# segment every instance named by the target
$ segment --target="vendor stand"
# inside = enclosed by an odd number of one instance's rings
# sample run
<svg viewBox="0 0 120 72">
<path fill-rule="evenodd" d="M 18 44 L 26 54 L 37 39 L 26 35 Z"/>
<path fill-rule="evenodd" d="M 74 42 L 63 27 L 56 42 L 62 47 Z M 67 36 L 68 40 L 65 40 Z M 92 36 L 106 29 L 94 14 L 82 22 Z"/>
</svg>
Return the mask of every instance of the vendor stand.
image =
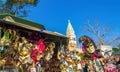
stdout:
<svg viewBox="0 0 120 72">
<path fill-rule="evenodd" d="M 0 71 L 15 72 L 23 72 L 28 71 L 35 72 L 39 72 L 37 67 L 36 67 L 39 62 L 39 61 L 42 57 L 46 62 L 51 60 L 52 58 L 57 57 L 58 48 L 63 45 L 66 46 L 68 38 L 60 33 L 47 31 L 43 25 L 30 21 L 23 19 L 22 18 L 7 14 L 3 14 L 5 15 L 0 15 L 0 47 L 1 45 L 0 52 Z M 53 63 L 54 65 L 54 62 Z"/>
</svg>

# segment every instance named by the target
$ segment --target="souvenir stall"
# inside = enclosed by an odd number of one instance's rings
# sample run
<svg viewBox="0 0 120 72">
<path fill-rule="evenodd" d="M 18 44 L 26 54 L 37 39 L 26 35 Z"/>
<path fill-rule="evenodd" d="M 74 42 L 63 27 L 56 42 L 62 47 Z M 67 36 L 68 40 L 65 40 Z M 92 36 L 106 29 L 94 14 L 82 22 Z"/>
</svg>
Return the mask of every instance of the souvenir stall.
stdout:
<svg viewBox="0 0 120 72">
<path fill-rule="evenodd" d="M 58 57 L 57 56 L 58 48 L 62 45 L 66 46 L 67 44 L 67 40 L 68 38 L 63 35 L 56 32 L 54 32 L 46 31 L 43 25 L 38 24 L 31 21 L 26 20 L 15 16 L 4 14 L 6 15 L 0 15 L 0 71 L 11 72 L 23 72 L 27 71 L 34 72 L 41 72 L 39 71 L 44 70 L 43 72 L 46 70 L 50 69 L 49 66 L 53 64 L 50 63 L 53 63 L 54 64 L 58 62 L 52 62 L 54 61 L 58 61 L 54 59 Z M 59 65 L 55 66 L 58 67 L 58 66 Z M 53 67 L 55 68 L 54 65 Z"/>
</svg>

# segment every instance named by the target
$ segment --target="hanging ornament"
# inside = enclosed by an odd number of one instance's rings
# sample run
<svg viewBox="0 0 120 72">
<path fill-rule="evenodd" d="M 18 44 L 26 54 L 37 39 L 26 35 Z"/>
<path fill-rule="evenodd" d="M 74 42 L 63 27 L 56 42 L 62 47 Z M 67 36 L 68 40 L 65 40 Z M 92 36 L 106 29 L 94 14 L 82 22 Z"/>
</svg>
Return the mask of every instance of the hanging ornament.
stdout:
<svg viewBox="0 0 120 72">
<path fill-rule="evenodd" d="M 1 44 L 4 45 L 10 45 L 11 41 L 11 37 L 12 39 L 11 34 L 11 30 L 9 29 L 7 30 L 6 30 L 1 40 Z"/>
<path fill-rule="evenodd" d="M 21 44 L 19 41 L 18 48 L 19 56 L 18 54 L 19 59 L 18 57 L 19 63 L 18 61 L 17 66 L 18 68 L 20 66 L 19 62 L 23 65 L 29 63 L 31 63 L 31 55 L 29 45 L 31 44 L 25 39 L 27 38 L 22 37 L 21 40 L 22 38 Z"/>
<path fill-rule="evenodd" d="M 43 39 L 40 39 L 37 44 L 38 50 L 39 53 L 43 53 L 45 48 L 44 41 Z"/>
<path fill-rule="evenodd" d="M 45 60 L 49 61 L 52 57 L 54 53 L 55 44 L 56 43 L 52 42 L 46 47 L 45 52 Z"/>
<path fill-rule="evenodd" d="M 32 58 L 35 64 L 36 64 L 37 60 L 37 51 L 38 50 L 34 49 L 32 51 Z"/>
</svg>

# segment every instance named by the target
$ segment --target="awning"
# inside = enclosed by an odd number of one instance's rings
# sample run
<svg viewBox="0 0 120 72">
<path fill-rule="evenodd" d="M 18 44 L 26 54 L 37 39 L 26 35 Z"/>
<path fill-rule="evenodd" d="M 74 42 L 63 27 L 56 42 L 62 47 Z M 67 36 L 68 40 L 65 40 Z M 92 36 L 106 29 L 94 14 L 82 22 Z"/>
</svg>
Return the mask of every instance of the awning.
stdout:
<svg viewBox="0 0 120 72">
<path fill-rule="evenodd" d="M 9 14 L 0 14 L 0 20 L 4 20 L 10 22 L 15 22 L 15 24 L 17 24 L 21 23 L 22 25 L 26 25 L 31 26 L 37 28 L 44 29 L 45 31 L 45 29 L 44 25 L 38 23 L 25 19 L 24 19 L 20 17 Z"/>
<path fill-rule="evenodd" d="M 41 33 L 45 33 L 51 35 L 65 38 L 69 38 L 65 36 L 64 35 L 57 32 L 54 32 L 48 31 L 43 28 L 36 27 L 32 25 L 33 26 L 19 22 L 16 22 L 12 17 L 8 16 L 0 20 L 1 21 L 6 23 L 11 24 L 24 28 L 31 30 L 38 31 Z"/>
</svg>

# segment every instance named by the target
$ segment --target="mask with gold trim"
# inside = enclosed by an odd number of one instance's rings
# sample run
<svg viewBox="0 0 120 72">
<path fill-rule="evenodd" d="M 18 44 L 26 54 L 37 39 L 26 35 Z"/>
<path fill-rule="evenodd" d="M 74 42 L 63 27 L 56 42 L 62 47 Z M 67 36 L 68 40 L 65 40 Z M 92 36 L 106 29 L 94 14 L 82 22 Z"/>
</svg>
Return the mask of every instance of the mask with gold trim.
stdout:
<svg viewBox="0 0 120 72">
<path fill-rule="evenodd" d="M 4 45 L 10 45 L 11 41 L 11 37 L 12 39 L 11 35 L 12 37 L 11 30 L 9 29 L 5 31 L 3 37 L 1 39 L 1 44 Z"/>
</svg>

